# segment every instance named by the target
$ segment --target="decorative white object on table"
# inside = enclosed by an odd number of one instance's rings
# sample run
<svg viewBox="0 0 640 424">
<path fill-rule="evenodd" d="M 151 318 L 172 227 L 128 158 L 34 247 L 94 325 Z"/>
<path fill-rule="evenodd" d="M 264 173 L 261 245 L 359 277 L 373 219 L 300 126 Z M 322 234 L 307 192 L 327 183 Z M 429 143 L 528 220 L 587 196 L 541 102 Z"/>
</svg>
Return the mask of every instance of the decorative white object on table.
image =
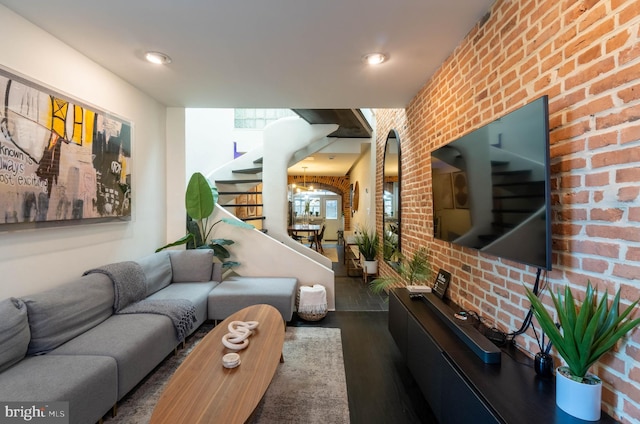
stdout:
<svg viewBox="0 0 640 424">
<path fill-rule="evenodd" d="M 229 332 L 222 337 L 222 344 L 229 349 L 234 350 L 241 350 L 247 347 L 249 343 L 249 337 L 253 334 L 253 330 L 255 330 L 259 324 L 257 321 L 233 321 L 227 325 Z"/>
<path fill-rule="evenodd" d="M 407 285 L 406 287 L 409 292 L 412 293 L 431 293 L 432 291 L 431 287 L 430 287 L 426 285 Z"/>
<path fill-rule="evenodd" d="M 241 363 L 240 356 L 238 353 L 229 353 L 225 355 L 224 355 L 222 359 L 223 365 L 225 368 L 229 368 L 229 369 L 237 367 Z"/>
</svg>

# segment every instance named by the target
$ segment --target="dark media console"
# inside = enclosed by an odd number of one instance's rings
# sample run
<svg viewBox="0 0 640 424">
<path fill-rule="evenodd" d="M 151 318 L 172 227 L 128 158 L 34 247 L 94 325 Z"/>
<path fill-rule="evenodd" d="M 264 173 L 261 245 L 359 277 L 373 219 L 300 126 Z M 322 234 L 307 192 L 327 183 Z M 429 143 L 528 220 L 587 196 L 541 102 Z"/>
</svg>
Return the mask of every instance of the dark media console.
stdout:
<svg viewBox="0 0 640 424">
<path fill-rule="evenodd" d="M 555 406 L 555 380 L 539 378 L 534 372 L 531 359 L 514 347 L 509 346 L 495 352 L 495 348 L 485 344 L 490 343 L 482 334 L 471 331 L 472 326 L 459 325 L 453 315 L 457 310 L 431 295 L 425 296 L 425 300 L 418 298 L 411 299 L 405 287 L 389 291 L 389 329 L 412 374 L 438 421 L 442 423 L 511 423 L 522 424 L 557 423 L 570 424 L 587 422 L 572 417 Z M 612 419 L 603 412 L 600 423 L 615 423 Z M 498 354 L 501 361 L 487 363 L 483 358 L 490 358 L 493 362 Z"/>
</svg>

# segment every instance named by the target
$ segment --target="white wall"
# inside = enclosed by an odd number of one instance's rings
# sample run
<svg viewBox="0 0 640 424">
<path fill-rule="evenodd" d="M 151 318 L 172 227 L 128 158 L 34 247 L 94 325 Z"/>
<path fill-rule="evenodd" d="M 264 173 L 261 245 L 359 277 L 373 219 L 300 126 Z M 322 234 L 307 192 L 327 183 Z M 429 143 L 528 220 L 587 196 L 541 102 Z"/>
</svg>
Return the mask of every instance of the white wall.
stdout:
<svg viewBox="0 0 640 424">
<path fill-rule="evenodd" d="M 61 284 L 80 275 L 89 268 L 115 261 L 136 259 L 152 252 L 165 240 L 165 191 L 165 109 L 162 105 L 14 13 L 0 5 L 0 26 L 5 37 L 0 63 L 2 67 L 84 102 L 120 116 L 133 123 L 132 203 L 134 219 L 128 223 L 98 224 L 0 233 L 0 298 L 23 295 Z"/>
<path fill-rule="evenodd" d="M 233 142 L 237 142 L 237 151 L 245 152 L 263 144 L 262 130 L 234 129 L 234 109 L 215 108 L 187 108 L 186 113 L 186 170 L 188 179 L 195 172 L 200 172 L 205 175 L 234 159 L 233 150 Z"/>
<path fill-rule="evenodd" d="M 359 226 L 367 226 L 373 229 L 375 228 L 375 170 L 375 150 L 372 154 L 372 149 L 368 148 L 354 165 L 350 173 L 350 183 L 354 185 L 358 182 L 359 190 L 359 208 L 354 214 L 351 221 L 351 227 L 353 231 Z"/>
</svg>

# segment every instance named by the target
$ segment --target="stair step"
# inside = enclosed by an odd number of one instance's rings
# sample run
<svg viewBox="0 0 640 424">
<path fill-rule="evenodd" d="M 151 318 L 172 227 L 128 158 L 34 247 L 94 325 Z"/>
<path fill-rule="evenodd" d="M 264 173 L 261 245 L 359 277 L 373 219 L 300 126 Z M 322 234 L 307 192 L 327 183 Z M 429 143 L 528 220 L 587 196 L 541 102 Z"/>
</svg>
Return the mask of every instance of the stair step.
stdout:
<svg viewBox="0 0 640 424">
<path fill-rule="evenodd" d="M 521 195 L 503 195 L 493 196 L 493 199 L 522 199 L 529 198 L 527 199 L 540 198 L 544 198 L 544 194 L 525 194 Z"/>
<path fill-rule="evenodd" d="M 249 195 L 262 194 L 262 191 L 219 191 L 218 194 L 219 196 L 228 195 L 242 195 L 246 194 Z"/>
<path fill-rule="evenodd" d="M 239 218 L 239 219 L 245 222 L 250 221 L 260 220 L 264 220 L 267 218 L 264 216 L 255 216 L 257 217 L 253 217 Z"/>
<path fill-rule="evenodd" d="M 237 174 L 256 174 L 262 172 L 263 170 L 262 166 L 258 167 L 233 170 L 232 173 Z"/>
<path fill-rule="evenodd" d="M 530 174 L 531 170 L 507 170 L 503 171 L 496 171 L 492 172 L 492 175 L 497 176 L 509 176 L 522 175 L 526 175 Z"/>
<path fill-rule="evenodd" d="M 261 158 L 263 157 L 259 158 L 253 161 L 253 163 L 258 164 L 262 164 L 263 162 L 263 158 Z"/>
<path fill-rule="evenodd" d="M 216 185 L 217 184 L 246 184 L 250 183 L 252 184 L 261 183 L 263 179 L 239 179 L 237 180 L 215 180 Z"/>
<path fill-rule="evenodd" d="M 515 182 L 503 183 L 493 184 L 493 187 L 497 187 L 522 186 L 533 186 L 544 185 L 544 181 L 525 181 L 521 182 Z"/>
<path fill-rule="evenodd" d="M 238 208 L 247 207 L 263 207 L 263 204 L 227 204 L 225 205 L 221 205 L 221 206 L 226 208 L 227 207 L 231 208 L 232 207 Z"/>
<path fill-rule="evenodd" d="M 505 213 L 519 213 L 517 214 L 524 213 L 532 213 L 536 211 L 535 209 L 492 209 L 491 212 L 500 214 Z"/>
</svg>

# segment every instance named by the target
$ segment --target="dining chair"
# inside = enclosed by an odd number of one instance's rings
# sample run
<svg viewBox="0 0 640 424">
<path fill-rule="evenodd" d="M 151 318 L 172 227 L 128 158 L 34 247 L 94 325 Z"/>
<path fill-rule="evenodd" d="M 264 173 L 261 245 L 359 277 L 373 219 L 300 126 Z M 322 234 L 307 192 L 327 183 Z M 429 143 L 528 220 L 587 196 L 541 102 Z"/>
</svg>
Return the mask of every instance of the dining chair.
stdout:
<svg viewBox="0 0 640 424">
<path fill-rule="evenodd" d="M 316 250 L 322 253 L 323 253 L 323 248 L 321 243 L 324 236 L 325 226 L 324 224 L 323 224 L 320 231 L 316 235 L 312 235 L 308 237 L 308 241 L 310 242 L 310 248 L 313 248 L 314 244 L 316 245 Z"/>
</svg>

